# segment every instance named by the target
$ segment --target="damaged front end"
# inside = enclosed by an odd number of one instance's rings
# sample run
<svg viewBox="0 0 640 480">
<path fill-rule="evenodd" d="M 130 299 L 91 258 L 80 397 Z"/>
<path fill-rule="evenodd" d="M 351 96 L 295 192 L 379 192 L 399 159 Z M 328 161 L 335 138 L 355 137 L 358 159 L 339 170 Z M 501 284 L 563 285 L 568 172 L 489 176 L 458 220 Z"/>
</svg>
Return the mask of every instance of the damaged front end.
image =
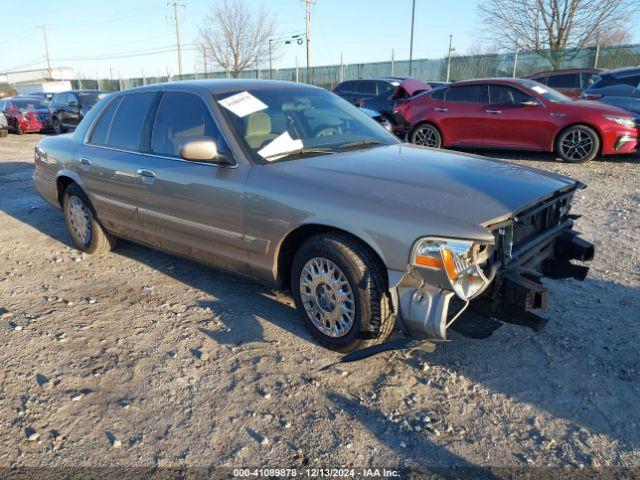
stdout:
<svg viewBox="0 0 640 480">
<path fill-rule="evenodd" d="M 573 223 L 577 216 L 570 214 L 571 200 L 577 188 L 585 188 L 579 183 L 525 207 L 507 218 L 495 220 L 484 225 L 494 236 L 494 243 L 481 243 L 459 240 L 426 238 L 419 241 L 413 251 L 411 266 L 396 288 L 401 324 L 406 333 L 415 338 L 425 340 L 446 340 L 448 329 L 453 326 L 462 333 L 477 338 L 487 337 L 503 323 L 523 325 L 539 331 L 547 321 L 535 312 L 547 307 L 548 288 L 542 284 L 543 277 L 585 280 L 589 268 L 572 263 L 573 260 L 590 261 L 595 253 L 593 245 L 579 237 L 573 229 Z"/>
</svg>

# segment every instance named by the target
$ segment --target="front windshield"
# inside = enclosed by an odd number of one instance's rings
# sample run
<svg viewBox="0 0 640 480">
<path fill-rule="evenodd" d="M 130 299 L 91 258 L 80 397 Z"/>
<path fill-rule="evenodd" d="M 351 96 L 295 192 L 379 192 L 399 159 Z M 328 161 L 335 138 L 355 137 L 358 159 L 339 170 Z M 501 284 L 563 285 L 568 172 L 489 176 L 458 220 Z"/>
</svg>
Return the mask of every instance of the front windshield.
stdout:
<svg viewBox="0 0 640 480">
<path fill-rule="evenodd" d="M 79 92 L 75 94 L 78 96 L 79 100 L 82 105 L 90 108 L 94 106 L 99 100 L 105 97 L 108 93 L 98 92 Z"/>
<path fill-rule="evenodd" d="M 229 92 L 215 96 L 237 136 L 258 163 L 295 159 L 304 156 L 324 155 L 342 151 L 399 143 L 398 139 L 365 114 L 336 95 L 319 89 L 311 88 L 286 88 L 286 87 Z"/>
<path fill-rule="evenodd" d="M 33 110 L 48 109 L 47 103 L 40 99 L 33 98 L 23 99 L 14 99 L 13 101 L 15 106 L 19 112 L 23 112 Z"/>
<path fill-rule="evenodd" d="M 563 103 L 572 102 L 573 100 L 569 97 L 552 88 L 533 80 L 522 81 L 523 86 L 532 90 L 544 99 L 552 103 Z"/>
</svg>

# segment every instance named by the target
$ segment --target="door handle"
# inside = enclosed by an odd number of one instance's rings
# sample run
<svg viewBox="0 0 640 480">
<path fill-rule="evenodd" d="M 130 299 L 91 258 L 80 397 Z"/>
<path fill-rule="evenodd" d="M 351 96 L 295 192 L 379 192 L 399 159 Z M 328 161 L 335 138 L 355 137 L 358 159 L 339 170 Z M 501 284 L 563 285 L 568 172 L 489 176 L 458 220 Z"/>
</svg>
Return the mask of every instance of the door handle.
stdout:
<svg viewBox="0 0 640 480">
<path fill-rule="evenodd" d="M 449 110 L 446 108 L 438 107 L 434 107 L 434 110 L 440 112 L 446 112 Z"/>
<path fill-rule="evenodd" d="M 500 110 L 486 110 L 485 109 L 486 113 L 495 114 L 500 114 L 503 112 Z"/>
<path fill-rule="evenodd" d="M 80 157 L 79 160 L 81 167 L 84 171 L 89 171 L 92 163 L 90 159 L 85 157 Z"/>
<path fill-rule="evenodd" d="M 138 169 L 137 172 L 138 175 L 149 178 L 155 178 L 156 176 L 155 172 L 152 171 L 147 169 Z"/>
</svg>

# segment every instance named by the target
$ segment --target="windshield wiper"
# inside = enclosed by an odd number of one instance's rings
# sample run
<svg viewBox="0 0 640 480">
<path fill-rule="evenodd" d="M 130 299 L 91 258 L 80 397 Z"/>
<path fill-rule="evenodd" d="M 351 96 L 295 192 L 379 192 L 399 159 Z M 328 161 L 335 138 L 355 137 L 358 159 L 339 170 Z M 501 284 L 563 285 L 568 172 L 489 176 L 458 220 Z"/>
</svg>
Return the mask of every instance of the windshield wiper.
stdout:
<svg viewBox="0 0 640 480">
<path fill-rule="evenodd" d="M 358 140 L 340 145 L 337 149 L 344 149 L 363 146 L 369 146 L 376 145 L 382 143 L 378 140 L 372 139 L 361 139 L 363 140 Z"/>
<path fill-rule="evenodd" d="M 293 155 L 312 153 L 335 153 L 332 149 L 324 147 L 305 147 L 283 152 L 276 153 L 263 157 L 267 160 L 274 159 L 280 160 L 282 158 Z"/>
</svg>

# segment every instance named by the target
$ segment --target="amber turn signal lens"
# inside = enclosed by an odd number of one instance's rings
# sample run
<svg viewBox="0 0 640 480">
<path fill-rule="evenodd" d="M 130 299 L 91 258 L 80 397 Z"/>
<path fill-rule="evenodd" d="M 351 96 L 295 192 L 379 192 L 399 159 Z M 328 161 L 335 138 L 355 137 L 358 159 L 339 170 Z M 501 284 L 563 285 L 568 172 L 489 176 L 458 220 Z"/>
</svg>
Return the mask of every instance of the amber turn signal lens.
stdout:
<svg viewBox="0 0 640 480">
<path fill-rule="evenodd" d="M 443 264 L 448 276 L 452 280 L 458 280 L 459 276 L 456 271 L 453 255 L 451 251 L 447 249 L 443 249 L 442 252 Z"/>
<path fill-rule="evenodd" d="M 428 256 L 421 256 L 419 255 L 415 257 L 415 263 L 421 266 L 437 269 L 443 269 L 443 264 L 441 260 Z"/>
</svg>

